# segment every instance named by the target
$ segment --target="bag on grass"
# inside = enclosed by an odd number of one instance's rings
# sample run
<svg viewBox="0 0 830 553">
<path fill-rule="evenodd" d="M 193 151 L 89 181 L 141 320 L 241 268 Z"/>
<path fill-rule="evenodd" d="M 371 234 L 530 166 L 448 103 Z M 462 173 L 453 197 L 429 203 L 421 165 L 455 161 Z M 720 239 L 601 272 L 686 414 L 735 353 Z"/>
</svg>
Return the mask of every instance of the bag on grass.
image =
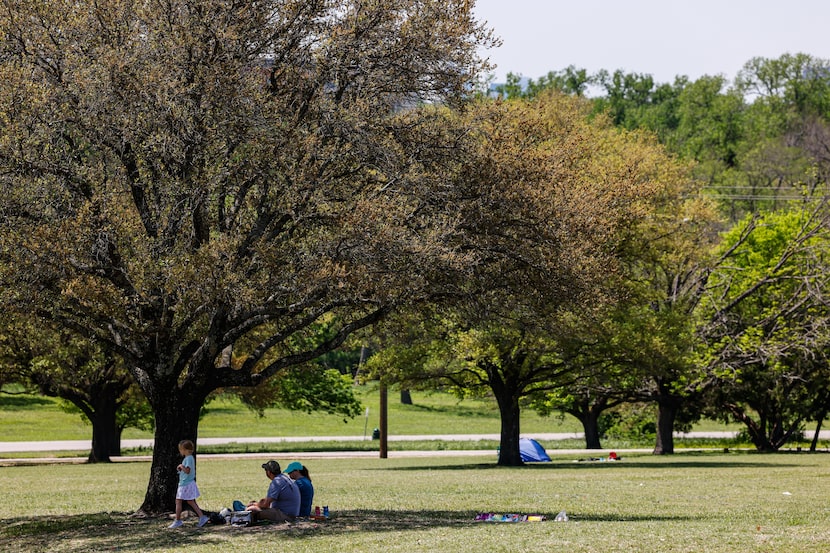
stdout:
<svg viewBox="0 0 830 553">
<path fill-rule="evenodd" d="M 253 523 L 252 512 L 250 511 L 232 511 L 230 518 L 230 524 L 233 526 L 249 526 Z"/>
</svg>

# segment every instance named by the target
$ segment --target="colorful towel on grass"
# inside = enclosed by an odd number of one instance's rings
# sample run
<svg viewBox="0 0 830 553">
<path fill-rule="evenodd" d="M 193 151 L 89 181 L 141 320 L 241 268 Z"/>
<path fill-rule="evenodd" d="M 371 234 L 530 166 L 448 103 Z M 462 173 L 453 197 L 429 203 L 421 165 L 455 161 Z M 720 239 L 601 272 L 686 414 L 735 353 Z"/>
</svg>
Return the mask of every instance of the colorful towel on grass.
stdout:
<svg viewBox="0 0 830 553">
<path fill-rule="evenodd" d="M 485 513 L 480 513 L 475 516 L 475 521 L 486 522 L 532 522 L 545 521 L 546 519 L 545 515 L 533 514 L 507 514 Z"/>
</svg>

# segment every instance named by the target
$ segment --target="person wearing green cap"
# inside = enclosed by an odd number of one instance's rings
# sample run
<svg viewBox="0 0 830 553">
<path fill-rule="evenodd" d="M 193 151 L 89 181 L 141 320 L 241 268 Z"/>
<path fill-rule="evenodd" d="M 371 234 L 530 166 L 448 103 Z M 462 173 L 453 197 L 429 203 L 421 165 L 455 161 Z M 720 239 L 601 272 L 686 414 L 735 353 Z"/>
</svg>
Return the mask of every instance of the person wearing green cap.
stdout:
<svg viewBox="0 0 830 553">
<path fill-rule="evenodd" d="M 300 507 L 300 494 L 297 485 L 287 474 L 281 472 L 280 464 L 274 460 L 270 460 L 262 465 L 267 477 L 271 480 L 266 496 L 258 501 L 252 501 L 246 508 L 252 512 L 252 517 L 256 520 L 270 520 L 276 522 L 292 521 L 298 516 Z"/>
<path fill-rule="evenodd" d="M 311 514 L 311 509 L 313 502 L 314 490 L 307 467 L 296 461 L 288 465 L 285 471 L 295 482 L 300 492 L 300 508 L 298 517 L 309 517 Z"/>
</svg>

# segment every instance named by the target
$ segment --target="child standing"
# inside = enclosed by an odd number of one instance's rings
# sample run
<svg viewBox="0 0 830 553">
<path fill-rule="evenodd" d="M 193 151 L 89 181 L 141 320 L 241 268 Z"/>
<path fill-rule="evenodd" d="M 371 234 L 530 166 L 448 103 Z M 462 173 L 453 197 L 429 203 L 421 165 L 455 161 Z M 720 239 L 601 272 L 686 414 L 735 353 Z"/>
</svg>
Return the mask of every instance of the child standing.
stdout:
<svg viewBox="0 0 830 553">
<path fill-rule="evenodd" d="M 182 440 L 178 445 L 179 452 L 184 457 L 181 463 L 177 466 L 177 470 L 179 477 L 176 499 L 176 506 L 175 521 L 167 528 L 177 528 L 182 526 L 181 515 L 184 501 L 188 503 L 199 517 L 198 527 L 203 527 L 209 519 L 199 507 L 195 501 L 200 495 L 196 481 L 196 472 L 195 459 L 193 455 L 195 447 L 192 441 L 188 440 Z"/>
</svg>

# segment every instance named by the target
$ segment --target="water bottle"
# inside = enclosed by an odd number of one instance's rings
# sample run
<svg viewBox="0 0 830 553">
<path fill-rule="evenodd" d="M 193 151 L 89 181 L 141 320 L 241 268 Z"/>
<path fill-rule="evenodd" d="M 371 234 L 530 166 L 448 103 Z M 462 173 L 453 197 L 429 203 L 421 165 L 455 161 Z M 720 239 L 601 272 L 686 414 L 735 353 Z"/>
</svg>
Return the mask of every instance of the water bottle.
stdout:
<svg viewBox="0 0 830 553">
<path fill-rule="evenodd" d="M 323 509 L 323 515 L 325 518 L 329 518 L 329 508 L 328 506 L 324 506 Z"/>
</svg>

